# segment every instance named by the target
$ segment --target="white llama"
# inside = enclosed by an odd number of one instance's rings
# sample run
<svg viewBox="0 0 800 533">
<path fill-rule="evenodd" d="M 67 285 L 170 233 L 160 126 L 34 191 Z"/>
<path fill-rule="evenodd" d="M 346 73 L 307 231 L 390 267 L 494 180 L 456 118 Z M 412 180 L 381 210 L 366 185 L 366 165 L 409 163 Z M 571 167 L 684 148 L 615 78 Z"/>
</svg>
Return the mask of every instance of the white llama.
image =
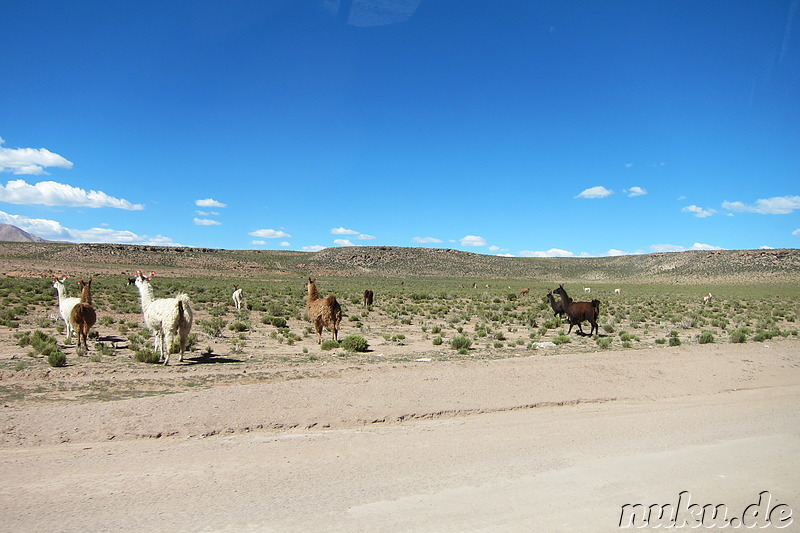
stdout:
<svg viewBox="0 0 800 533">
<path fill-rule="evenodd" d="M 129 280 L 129 284 L 135 284 L 140 293 L 141 303 L 145 325 L 154 333 L 154 349 L 164 360 L 164 366 L 168 365 L 170 349 L 175 338 L 179 339 L 179 361 L 182 361 L 193 320 L 193 314 L 189 298 L 186 294 L 180 294 L 173 298 L 154 299 L 153 292 L 149 278 L 145 276 L 139 270 L 136 277 Z"/>
<path fill-rule="evenodd" d="M 232 295 L 232 299 L 237 310 L 241 310 L 242 305 L 243 297 L 242 289 L 237 286 L 239 285 L 234 284 L 234 291 Z"/>
<path fill-rule="evenodd" d="M 66 325 L 67 338 L 65 342 L 70 342 L 74 329 L 71 320 L 71 313 L 76 304 L 80 303 L 80 298 L 72 297 L 66 297 L 66 287 L 65 283 L 68 278 L 67 276 L 63 276 L 62 278 L 54 277 L 54 281 L 53 286 L 56 290 L 58 294 L 58 299 L 60 314 Z"/>
</svg>

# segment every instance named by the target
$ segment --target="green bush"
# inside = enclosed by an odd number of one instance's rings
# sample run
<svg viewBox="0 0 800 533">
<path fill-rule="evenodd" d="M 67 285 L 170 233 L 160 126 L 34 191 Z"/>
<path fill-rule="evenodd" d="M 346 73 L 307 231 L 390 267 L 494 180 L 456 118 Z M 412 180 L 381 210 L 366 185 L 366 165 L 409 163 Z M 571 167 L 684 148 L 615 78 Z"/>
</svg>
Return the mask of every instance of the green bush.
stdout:
<svg viewBox="0 0 800 533">
<path fill-rule="evenodd" d="M 368 348 L 368 344 L 365 338 L 361 336 L 357 335 L 349 335 L 342 340 L 341 345 L 343 348 L 349 352 L 366 352 Z"/>
<path fill-rule="evenodd" d="M 332 340 L 329 339 L 322 342 L 320 348 L 321 346 L 321 349 L 326 351 L 336 349 L 340 346 L 339 342 Z"/>
<path fill-rule="evenodd" d="M 271 317 L 270 322 L 271 325 L 277 328 L 283 328 L 287 327 L 287 322 L 285 318 L 284 317 L 274 316 L 276 317 Z"/>
<path fill-rule="evenodd" d="M 676 335 L 671 335 L 669 338 L 669 346 L 679 346 L 682 344 L 680 338 Z"/>
<path fill-rule="evenodd" d="M 52 367 L 62 367 L 66 366 L 66 355 L 62 352 L 57 349 L 50 352 L 47 355 L 48 364 Z"/>
<path fill-rule="evenodd" d="M 460 351 L 463 350 L 467 350 L 471 347 L 472 341 L 468 337 L 464 336 L 458 336 L 451 339 L 450 344 L 452 348 Z"/>
<path fill-rule="evenodd" d="M 747 343 L 747 332 L 742 329 L 738 329 L 730 332 L 729 341 L 732 343 Z"/>
<path fill-rule="evenodd" d="M 552 342 L 557 345 L 561 345 L 563 344 L 570 343 L 571 341 L 569 337 L 562 331 L 559 335 L 553 338 Z"/>
<path fill-rule="evenodd" d="M 233 323 L 229 326 L 229 330 L 236 332 L 242 332 L 247 331 L 250 329 L 248 325 L 242 322 L 238 321 Z"/>
<path fill-rule="evenodd" d="M 443 342 L 443 340 L 441 336 L 437 336 L 433 338 L 432 343 L 433 345 L 438 346 L 442 344 Z"/>
<path fill-rule="evenodd" d="M 151 348 L 146 347 L 135 351 L 134 356 L 134 360 L 145 363 L 156 364 L 160 362 L 160 358 L 157 352 L 156 352 Z"/>
<path fill-rule="evenodd" d="M 596 341 L 599 348 L 604 349 L 609 349 L 613 340 L 609 337 L 597 337 L 597 341 Z"/>
<path fill-rule="evenodd" d="M 198 322 L 203 332 L 212 337 L 219 337 L 227 322 L 223 319 L 219 317 L 214 317 L 208 320 L 199 320 Z"/>
<path fill-rule="evenodd" d="M 698 340 L 699 344 L 702 344 L 713 343 L 715 339 L 713 334 L 709 331 L 704 331 L 698 336 Z"/>
</svg>

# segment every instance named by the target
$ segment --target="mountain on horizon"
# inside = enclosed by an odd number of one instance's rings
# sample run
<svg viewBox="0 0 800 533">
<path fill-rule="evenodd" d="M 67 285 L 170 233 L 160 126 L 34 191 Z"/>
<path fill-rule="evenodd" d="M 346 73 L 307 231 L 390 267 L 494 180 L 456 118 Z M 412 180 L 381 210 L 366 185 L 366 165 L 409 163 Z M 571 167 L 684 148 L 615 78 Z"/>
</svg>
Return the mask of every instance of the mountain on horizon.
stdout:
<svg viewBox="0 0 800 533">
<path fill-rule="evenodd" d="M 0 224 L 0 242 L 36 242 L 38 243 L 51 242 L 31 234 L 15 226 L 8 224 Z"/>
</svg>

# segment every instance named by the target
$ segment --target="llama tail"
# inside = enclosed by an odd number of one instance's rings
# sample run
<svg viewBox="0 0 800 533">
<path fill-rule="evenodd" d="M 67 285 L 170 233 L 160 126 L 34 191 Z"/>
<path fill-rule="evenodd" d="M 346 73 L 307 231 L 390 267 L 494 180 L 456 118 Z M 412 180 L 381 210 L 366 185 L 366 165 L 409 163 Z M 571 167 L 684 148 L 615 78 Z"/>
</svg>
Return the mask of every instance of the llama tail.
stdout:
<svg viewBox="0 0 800 533">
<path fill-rule="evenodd" d="M 191 328 L 193 320 L 193 313 L 189 297 L 185 294 L 180 294 L 175 298 L 177 299 L 178 315 L 178 323 L 183 327 Z"/>
<path fill-rule="evenodd" d="M 596 299 L 591 301 L 592 306 L 598 311 L 599 311 L 600 301 Z"/>
</svg>

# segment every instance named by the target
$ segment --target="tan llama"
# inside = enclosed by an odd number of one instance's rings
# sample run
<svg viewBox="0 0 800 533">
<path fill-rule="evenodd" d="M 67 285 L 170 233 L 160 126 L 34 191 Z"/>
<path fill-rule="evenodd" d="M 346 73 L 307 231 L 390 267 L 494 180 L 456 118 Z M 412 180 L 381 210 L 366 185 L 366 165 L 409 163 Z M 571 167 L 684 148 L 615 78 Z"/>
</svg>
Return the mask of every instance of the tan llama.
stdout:
<svg viewBox="0 0 800 533">
<path fill-rule="evenodd" d="M 318 344 L 322 343 L 322 331 L 325 326 L 331 331 L 333 341 L 338 341 L 338 331 L 342 316 L 342 309 L 334 296 L 329 296 L 320 299 L 315 282 L 309 276 L 307 286 L 307 313 L 313 325 L 318 336 Z"/>
</svg>

